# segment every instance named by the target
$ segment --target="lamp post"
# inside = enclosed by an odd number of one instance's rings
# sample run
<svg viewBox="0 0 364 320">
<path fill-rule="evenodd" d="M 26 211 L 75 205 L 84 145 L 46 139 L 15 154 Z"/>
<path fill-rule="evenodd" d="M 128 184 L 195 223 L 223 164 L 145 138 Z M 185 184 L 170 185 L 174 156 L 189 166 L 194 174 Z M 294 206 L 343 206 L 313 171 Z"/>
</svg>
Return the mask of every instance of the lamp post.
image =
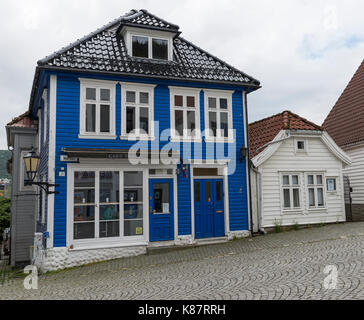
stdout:
<svg viewBox="0 0 364 320">
<path fill-rule="evenodd" d="M 247 158 L 248 154 L 248 149 L 246 147 L 242 147 L 240 151 L 241 157 L 241 162 L 242 162 Z"/>
<path fill-rule="evenodd" d="M 54 187 L 58 187 L 59 185 L 54 184 L 50 184 L 46 182 L 36 182 L 34 181 L 38 173 L 39 163 L 40 165 L 40 159 L 39 155 L 37 155 L 34 149 L 32 147 L 32 151 L 24 157 L 24 159 L 25 169 L 27 174 L 28 180 L 26 181 L 26 185 L 31 186 L 35 185 L 41 187 L 48 195 L 53 194 L 57 194 L 60 192 L 50 191 L 49 192 L 49 188 Z"/>
</svg>

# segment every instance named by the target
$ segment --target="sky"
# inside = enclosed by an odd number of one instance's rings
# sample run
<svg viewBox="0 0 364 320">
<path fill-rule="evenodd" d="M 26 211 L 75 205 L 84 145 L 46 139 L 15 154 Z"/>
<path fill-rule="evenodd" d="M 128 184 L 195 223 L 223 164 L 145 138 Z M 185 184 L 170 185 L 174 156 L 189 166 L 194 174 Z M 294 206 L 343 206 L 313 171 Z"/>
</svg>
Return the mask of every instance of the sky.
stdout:
<svg viewBox="0 0 364 320">
<path fill-rule="evenodd" d="M 248 74 L 261 81 L 262 88 L 248 96 L 249 122 L 255 121 L 286 110 L 290 110 L 320 125 L 324 120 L 364 58 L 364 1 L 358 0 L 257 0 L 253 1 L 241 0 L 182 0 L 178 1 L 148 0 L 2 0 L 0 14 L 0 106 L 2 113 L 0 120 L 0 149 L 7 149 L 5 125 L 15 117 L 27 111 L 36 64 L 38 60 L 90 33 L 114 19 L 133 9 L 145 9 L 170 22 L 179 25 L 183 37 Z"/>
</svg>

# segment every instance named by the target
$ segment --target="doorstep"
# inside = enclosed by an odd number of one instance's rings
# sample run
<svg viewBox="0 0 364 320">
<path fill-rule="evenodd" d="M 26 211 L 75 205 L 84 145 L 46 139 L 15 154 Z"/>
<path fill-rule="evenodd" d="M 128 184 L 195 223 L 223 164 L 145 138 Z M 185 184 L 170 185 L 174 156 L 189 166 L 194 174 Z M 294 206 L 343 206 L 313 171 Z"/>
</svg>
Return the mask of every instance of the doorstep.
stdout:
<svg viewBox="0 0 364 320">
<path fill-rule="evenodd" d="M 184 250 L 201 246 L 204 246 L 216 244 L 227 243 L 228 241 L 228 237 L 221 237 L 219 238 L 215 238 L 201 239 L 195 240 L 194 244 L 178 245 L 174 242 L 176 241 L 157 242 L 153 243 L 149 243 L 148 247 L 147 248 L 147 254 L 150 255 L 162 253 L 166 253 L 178 250 Z"/>
</svg>

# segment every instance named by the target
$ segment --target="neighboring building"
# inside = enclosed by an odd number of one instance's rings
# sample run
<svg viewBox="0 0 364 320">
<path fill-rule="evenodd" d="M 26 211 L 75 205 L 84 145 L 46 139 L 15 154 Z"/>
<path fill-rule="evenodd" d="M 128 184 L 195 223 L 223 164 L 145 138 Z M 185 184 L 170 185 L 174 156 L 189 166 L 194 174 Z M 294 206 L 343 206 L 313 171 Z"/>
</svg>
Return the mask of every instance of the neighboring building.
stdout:
<svg viewBox="0 0 364 320">
<path fill-rule="evenodd" d="M 13 150 L 12 155 L 11 164 L 8 168 L 12 176 L 11 187 L 11 240 L 10 261 L 12 266 L 27 265 L 31 260 L 31 254 L 34 241 L 34 235 L 36 228 L 37 196 L 36 196 L 37 188 L 26 186 L 25 182 L 27 178 L 24 166 L 23 157 L 31 151 L 32 147 L 37 148 L 37 122 L 29 117 L 29 113 L 25 113 L 8 124 L 6 128 L 8 146 Z"/>
<path fill-rule="evenodd" d="M 274 227 L 275 225 L 288 226 L 297 224 L 302 225 L 342 222 L 346 221 L 344 202 L 343 168 L 350 163 L 350 159 L 335 143 L 321 127 L 289 111 L 284 112 L 251 124 L 249 126 L 250 153 L 255 169 L 251 171 L 252 180 L 253 206 L 255 226 L 255 230 Z"/>
<path fill-rule="evenodd" d="M 351 189 L 351 199 L 349 198 L 347 202 L 353 221 L 364 221 L 364 60 L 338 100 L 323 124 L 323 128 L 327 131 L 336 142 L 351 158 L 353 162 L 351 166 L 347 167 L 344 173 L 347 179 L 348 185 Z"/>
<path fill-rule="evenodd" d="M 39 139 L 41 162 L 38 181 L 60 184 L 56 189 L 60 194 L 44 195 L 39 205 L 36 241 L 36 262 L 45 270 L 53 270 L 105 260 L 146 253 L 147 247 L 159 245 L 191 244 L 202 239 L 225 239 L 246 236 L 250 234 L 248 179 L 248 161 L 240 153 L 247 144 L 246 96 L 261 87 L 259 81 L 234 68 L 184 39 L 180 35 L 179 27 L 163 20 L 144 10 L 134 10 L 65 48 L 38 62 L 29 107 L 30 116 L 39 122 Z M 132 149 L 136 157 L 145 160 L 145 164 L 132 165 Z M 46 241 L 38 237 L 42 233 Z"/>
</svg>

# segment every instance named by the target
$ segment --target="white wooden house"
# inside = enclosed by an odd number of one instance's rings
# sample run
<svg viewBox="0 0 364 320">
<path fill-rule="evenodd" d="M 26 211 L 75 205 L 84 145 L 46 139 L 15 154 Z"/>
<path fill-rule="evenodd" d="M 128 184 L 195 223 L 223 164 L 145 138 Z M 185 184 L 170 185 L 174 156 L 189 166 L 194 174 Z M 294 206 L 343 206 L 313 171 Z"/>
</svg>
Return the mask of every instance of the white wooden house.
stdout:
<svg viewBox="0 0 364 320">
<path fill-rule="evenodd" d="M 344 195 L 343 168 L 351 163 L 350 159 L 336 144 L 321 127 L 289 111 L 253 123 L 249 126 L 250 152 L 253 168 L 251 172 L 253 203 L 253 219 L 255 231 L 271 228 L 277 225 L 284 226 L 342 222 L 346 221 Z"/>
<path fill-rule="evenodd" d="M 352 160 L 352 164 L 345 169 L 344 174 L 347 185 L 347 189 L 351 189 L 351 194 L 346 197 L 347 209 L 350 213 L 350 219 L 353 221 L 364 221 L 364 60 L 345 89 L 326 119 L 323 125 L 324 130 L 328 132 L 338 145 L 349 155 Z"/>
</svg>

